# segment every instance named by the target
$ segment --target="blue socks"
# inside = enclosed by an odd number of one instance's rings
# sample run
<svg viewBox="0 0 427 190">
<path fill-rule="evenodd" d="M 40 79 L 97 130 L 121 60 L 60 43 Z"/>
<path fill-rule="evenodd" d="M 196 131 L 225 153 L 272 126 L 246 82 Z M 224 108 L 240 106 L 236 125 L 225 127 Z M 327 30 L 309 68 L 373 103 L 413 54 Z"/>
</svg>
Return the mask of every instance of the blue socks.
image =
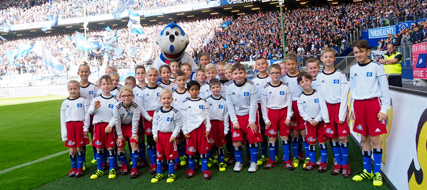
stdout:
<svg viewBox="0 0 427 190">
<path fill-rule="evenodd" d="M 78 163 L 77 165 L 77 169 L 81 169 L 83 168 L 84 158 L 85 155 L 83 151 L 79 152 L 77 152 L 77 159 Z"/>
<path fill-rule="evenodd" d="M 341 152 L 339 144 L 339 142 L 332 142 L 332 148 L 334 156 L 334 157 L 336 160 L 338 165 L 341 166 L 343 165 L 341 157 Z M 348 152 L 348 149 L 347 150 Z"/>
<path fill-rule="evenodd" d="M 145 143 L 143 142 L 141 143 L 139 143 L 139 157 L 144 160 L 146 160 L 145 149 Z"/>
<path fill-rule="evenodd" d="M 381 167 L 382 157 L 383 153 L 382 155 L 382 149 L 373 149 L 374 164 L 374 168 L 373 172 L 374 174 L 376 173 L 380 173 L 381 171 Z"/>
<path fill-rule="evenodd" d="M 139 156 L 139 154 L 140 156 L 139 151 L 133 151 L 132 149 L 132 168 L 136 168 L 138 166 Z"/>
<path fill-rule="evenodd" d="M 309 157 L 311 162 L 315 163 L 316 161 L 316 146 L 314 145 L 309 145 Z"/>
<path fill-rule="evenodd" d="M 161 160 L 157 160 L 157 173 L 159 174 L 163 174 L 163 169 L 162 171 L 163 167 L 162 169 L 163 165 L 162 167 L 162 161 Z"/>
<path fill-rule="evenodd" d="M 270 156 L 270 160 L 275 161 L 275 155 L 276 147 L 277 147 L 276 143 L 269 143 L 269 150 Z"/>
<path fill-rule="evenodd" d="M 74 169 L 77 169 L 77 159 L 76 155 L 73 155 L 69 154 L 70 159 L 71 163 L 71 167 Z"/>
<path fill-rule="evenodd" d="M 147 148 L 149 149 L 147 150 L 150 161 L 150 164 L 155 164 L 156 162 L 156 151 L 155 147 L 149 147 L 151 148 Z"/>
<path fill-rule="evenodd" d="M 122 152 L 119 152 L 119 159 L 122 163 L 124 165 L 129 166 L 128 161 L 127 163 L 126 151 Z"/>
<path fill-rule="evenodd" d="M 236 159 L 236 163 L 237 162 L 243 163 L 242 152 L 242 147 L 240 146 L 238 147 L 234 147 L 234 154 Z"/>
<path fill-rule="evenodd" d="M 327 145 L 325 144 L 319 144 L 319 147 L 321 155 L 321 162 L 326 163 L 327 159 L 328 152 L 327 147 Z"/>
<path fill-rule="evenodd" d="M 112 169 L 115 169 L 116 159 L 116 157 L 115 150 L 110 150 L 109 152 L 108 150 L 109 156 L 110 171 Z"/>
<path fill-rule="evenodd" d="M 168 164 L 168 174 L 174 174 L 174 161 L 172 160 L 170 160 Z"/>
<path fill-rule="evenodd" d="M 299 159 L 299 154 L 298 156 L 299 152 L 298 145 L 299 145 L 299 141 L 298 137 L 292 137 L 292 144 L 293 156 L 298 159 Z"/>
<path fill-rule="evenodd" d="M 257 142 L 256 144 L 255 142 L 251 148 L 250 146 L 251 161 L 252 162 L 258 163 L 257 162 L 258 158 L 258 154 L 259 150 Z"/>
<path fill-rule="evenodd" d="M 304 147 L 304 151 L 306 155 L 304 156 L 308 157 L 307 154 L 309 151 L 309 147 L 310 145 L 306 142 L 305 138 L 302 138 L 303 143 Z"/>
<path fill-rule="evenodd" d="M 195 170 L 195 163 L 194 156 L 189 156 L 188 162 L 189 166 L 189 169 Z"/>
<path fill-rule="evenodd" d="M 342 158 L 342 165 L 347 165 L 348 163 L 349 150 L 348 143 L 341 143 L 341 147 L 340 150 L 341 148 Z"/>
<path fill-rule="evenodd" d="M 283 152 L 284 156 L 284 161 L 286 161 L 290 160 L 290 147 L 289 140 L 284 140 L 286 141 L 282 141 Z"/>
<path fill-rule="evenodd" d="M 203 156 L 205 157 L 200 159 L 202 164 L 202 169 L 201 170 L 202 172 L 208 170 L 208 162 L 206 156 Z M 201 156 L 202 158 L 202 155 Z"/>
<path fill-rule="evenodd" d="M 370 173 L 372 172 L 371 159 L 372 152 L 370 151 L 362 151 L 363 157 L 364 170 L 365 168 L 367 172 Z"/>
<path fill-rule="evenodd" d="M 102 151 L 97 151 L 96 153 L 96 157 L 95 157 L 97 161 L 97 169 L 101 171 L 103 171 L 102 166 L 103 163 L 105 163 L 105 156 L 103 151 L 101 150 Z"/>
</svg>

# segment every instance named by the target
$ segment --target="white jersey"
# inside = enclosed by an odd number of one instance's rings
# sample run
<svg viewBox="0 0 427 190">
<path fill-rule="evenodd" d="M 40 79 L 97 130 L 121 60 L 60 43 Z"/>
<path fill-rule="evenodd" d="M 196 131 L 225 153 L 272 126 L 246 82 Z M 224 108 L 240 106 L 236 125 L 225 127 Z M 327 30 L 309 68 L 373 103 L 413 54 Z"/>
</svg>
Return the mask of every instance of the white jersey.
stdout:
<svg viewBox="0 0 427 190">
<path fill-rule="evenodd" d="M 86 87 L 80 86 L 80 96 L 84 98 L 90 103 L 95 96 L 96 96 L 98 92 L 98 88 L 95 84 L 91 83 L 89 83 Z"/>
<path fill-rule="evenodd" d="M 132 136 L 137 136 L 138 132 L 139 123 L 140 117 L 140 109 L 137 103 L 133 102 L 132 102 L 130 107 L 127 109 L 124 107 L 123 102 L 119 102 L 113 110 L 113 115 L 115 122 L 115 127 L 117 135 L 119 138 L 123 138 L 122 129 L 122 124 L 129 125 L 127 124 L 132 124 Z"/>
<path fill-rule="evenodd" d="M 335 69 L 334 72 L 328 74 L 324 72 L 324 71 L 318 74 L 317 79 L 318 83 L 317 84 L 317 91 L 319 94 L 319 98 L 324 100 L 327 104 L 336 104 L 340 103 L 340 108 L 338 116 L 340 121 L 344 121 L 347 116 L 347 101 L 349 90 L 349 84 L 345 75 L 345 73 L 338 69 Z"/>
<path fill-rule="evenodd" d="M 86 99 L 82 97 L 78 97 L 77 99 L 70 99 L 68 98 L 63 101 L 61 107 L 60 111 L 61 133 L 62 140 L 65 141 L 67 140 L 67 133 L 66 124 L 67 122 L 76 121 L 84 121 L 84 126 L 88 128 L 89 126 L 89 121 L 85 120 L 86 114 L 87 110 L 88 112 L 89 103 Z"/>
<path fill-rule="evenodd" d="M 183 93 L 179 93 L 176 89 L 173 93 L 172 96 L 174 100 L 173 99 L 172 106 L 175 108 L 180 111 L 181 109 L 181 107 L 183 103 L 183 101 L 190 98 L 190 94 L 188 92 L 186 88 L 185 91 Z"/>
<path fill-rule="evenodd" d="M 257 103 L 261 103 L 262 90 L 264 86 L 270 82 L 271 80 L 272 79 L 268 76 L 264 77 L 263 78 L 259 77 L 259 73 L 256 77 L 252 78 L 252 80 L 256 87 L 257 93 Z"/>
<path fill-rule="evenodd" d="M 202 85 L 199 92 L 199 96 L 197 96 L 203 99 L 205 99 L 212 95 L 212 91 L 210 91 L 210 87 L 208 83 L 206 83 Z M 226 86 L 222 84 L 221 85 L 221 89 L 219 94 L 223 97 L 225 97 L 226 91 Z"/>
<path fill-rule="evenodd" d="M 111 95 L 115 97 L 116 98 L 118 98 L 120 93 L 120 89 L 118 86 L 116 87 L 111 90 L 110 91 Z M 103 91 L 102 89 L 98 89 L 97 94 L 96 96 L 100 96 L 103 92 Z"/>
<path fill-rule="evenodd" d="M 196 129 L 204 122 L 204 123 L 206 127 L 206 131 L 210 131 L 211 127 L 209 113 L 207 102 L 203 99 L 200 98 L 196 99 L 191 99 L 191 98 L 183 101 L 183 106 L 182 104 L 181 110 L 183 122 L 182 133 L 187 134 Z"/>
<path fill-rule="evenodd" d="M 317 79 L 313 79 L 312 82 L 311 87 L 315 90 L 317 90 Z"/>
<path fill-rule="evenodd" d="M 281 82 L 280 81 L 280 85 L 274 86 L 270 83 L 265 85 L 261 91 L 262 91 L 262 99 L 261 103 L 262 115 L 263 118 L 266 123 L 270 121 L 268 117 L 268 108 L 271 109 L 277 110 L 285 108 L 287 108 L 287 118 L 285 119 L 291 119 L 292 115 L 293 115 L 292 108 L 292 99 L 290 90 L 288 86 Z"/>
<path fill-rule="evenodd" d="M 224 125 L 224 134 L 228 134 L 229 128 L 229 119 L 227 105 L 226 101 L 222 96 L 220 97 L 216 97 L 210 96 L 205 99 L 209 107 L 209 114 L 210 120 L 216 120 L 223 121 Z"/>
<path fill-rule="evenodd" d="M 157 86 L 158 85 L 164 88 L 164 89 L 168 89 L 172 91 L 173 93 L 174 91 L 177 87 L 176 83 L 175 83 L 172 81 L 171 81 L 167 84 L 163 83 L 161 80 L 157 82 Z"/>
<path fill-rule="evenodd" d="M 182 123 L 181 116 L 176 108 L 172 108 L 168 111 L 163 110 L 163 106 L 159 108 L 154 112 L 153 121 L 153 127 L 152 129 L 153 137 L 157 137 L 158 133 L 158 131 L 163 132 L 172 132 L 172 137 L 177 137 L 182 127 Z"/>
<path fill-rule="evenodd" d="M 256 87 L 254 83 L 249 79 L 245 79 L 246 81 L 241 85 L 237 85 L 234 80 L 230 81 L 226 86 L 226 97 L 227 105 L 231 121 L 234 123 L 238 122 L 236 115 L 243 116 L 249 114 L 249 123 L 255 123 L 256 119 L 257 109 L 257 96 Z"/>
<path fill-rule="evenodd" d="M 320 101 L 319 98 L 318 94 L 315 89 L 311 94 L 305 94 L 303 91 L 298 100 L 298 109 L 303 120 L 310 122 L 311 118 L 318 122 L 322 121 L 322 119 L 327 123 L 329 123 L 329 118 L 326 106 L 326 104 L 324 101 Z"/>
<path fill-rule="evenodd" d="M 386 114 L 388 109 L 390 109 L 390 101 L 388 81 L 385 73 L 384 66 L 379 63 L 371 61 L 367 64 L 362 65 L 358 63 L 350 67 L 350 87 L 351 95 L 352 99 L 357 100 L 365 100 L 374 98 L 379 97 L 381 100 L 381 111 L 379 112 Z"/>
<path fill-rule="evenodd" d="M 149 121 L 153 118 L 152 117 L 148 115 L 147 111 L 154 111 L 163 105 L 160 102 L 160 94 L 163 89 L 163 88 L 157 85 L 154 87 L 150 87 L 146 86 L 141 88 L 139 92 L 137 92 L 138 94 L 137 102 L 142 109 L 140 111 L 144 118 Z"/>
<path fill-rule="evenodd" d="M 282 82 L 286 84 L 290 89 L 292 95 L 292 99 L 293 101 L 297 101 L 299 97 L 303 90 L 301 86 L 299 86 L 297 80 L 297 76 L 289 76 L 289 74 L 287 74 L 282 78 Z"/>
<path fill-rule="evenodd" d="M 91 103 L 88 110 L 88 114 L 90 115 L 94 114 L 93 120 L 93 124 L 102 123 L 104 122 L 109 123 L 109 126 L 114 126 L 113 110 L 115 106 L 119 101 L 113 96 L 106 97 L 101 94 L 100 96 L 94 98 Z M 98 109 L 93 108 L 96 101 L 100 101 L 101 105 Z M 85 131 L 87 131 L 86 128 Z"/>
</svg>

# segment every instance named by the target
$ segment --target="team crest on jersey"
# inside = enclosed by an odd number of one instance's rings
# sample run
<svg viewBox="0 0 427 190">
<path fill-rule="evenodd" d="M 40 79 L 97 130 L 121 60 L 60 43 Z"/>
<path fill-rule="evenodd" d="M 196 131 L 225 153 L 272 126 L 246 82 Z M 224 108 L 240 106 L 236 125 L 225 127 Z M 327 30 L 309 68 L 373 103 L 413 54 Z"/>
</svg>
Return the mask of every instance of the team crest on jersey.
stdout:
<svg viewBox="0 0 427 190">
<path fill-rule="evenodd" d="M 314 100 L 315 103 L 319 103 L 319 99 L 317 98 L 315 99 Z"/>
<path fill-rule="evenodd" d="M 172 122 L 174 120 L 170 117 L 167 117 L 167 122 Z"/>
<path fill-rule="evenodd" d="M 195 148 L 192 146 L 191 146 L 187 148 L 187 151 L 192 152 L 196 152 Z"/>
<path fill-rule="evenodd" d="M 340 83 L 339 79 L 334 79 L 333 82 L 335 84 L 339 84 Z"/>
<path fill-rule="evenodd" d="M 147 133 L 151 133 L 152 132 L 151 128 L 148 128 L 144 131 Z"/>
<path fill-rule="evenodd" d="M 244 92 L 243 95 L 245 96 L 249 96 L 249 92 Z"/>
<path fill-rule="evenodd" d="M 203 109 L 205 107 L 203 105 L 199 105 L 199 109 Z"/>
<path fill-rule="evenodd" d="M 117 98 L 117 95 L 112 95 L 116 98 Z"/>
<path fill-rule="evenodd" d="M 285 92 L 284 91 L 280 91 L 279 94 L 281 95 L 285 95 Z"/>
<path fill-rule="evenodd" d="M 363 130 L 363 128 L 361 124 L 360 123 L 357 127 L 356 125 L 356 129 L 361 130 Z"/>
<path fill-rule="evenodd" d="M 217 108 L 222 109 L 225 107 L 223 105 L 218 105 L 220 106 Z"/>
<path fill-rule="evenodd" d="M 82 107 L 82 103 L 77 103 L 77 107 Z"/>
<path fill-rule="evenodd" d="M 95 94 L 94 93 L 93 91 L 89 91 L 90 96 L 91 94 Z"/>
<path fill-rule="evenodd" d="M 98 140 L 96 140 L 95 143 L 97 145 L 102 145 L 102 143 Z"/>
<path fill-rule="evenodd" d="M 213 144 L 214 142 L 215 141 L 211 138 L 207 138 L 208 143 Z"/>
<path fill-rule="evenodd" d="M 241 135 L 239 133 L 235 132 L 233 132 L 232 137 L 239 137 Z"/>
<path fill-rule="evenodd" d="M 160 158 L 164 155 L 161 154 L 157 151 L 157 157 L 161 157 Z"/>
<path fill-rule="evenodd" d="M 367 72 L 366 76 L 368 77 L 372 77 L 373 75 L 373 73 L 371 72 Z"/>
<path fill-rule="evenodd" d="M 74 142 L 71 140 L 69 140 L 67 144 L 71 146 L 72 145 L 74 145 Z"/>
<path fill-rule="evenodd" d="M 109 108 L 114 108 L 114 105 L 113 104 L 109 104 L 108 107 Z"/>
<path fill-rule="evenodd" d="M 325 132 L 329 134 L 333 134 L 334 132 L 329 128 L 327 128 Z"/>
<path fill-rule="evenodd" d="M 315 142 L 316 140 L 316 138 L 310 137 L 306 139 L 308 140 L 306 141 L 311 142 Z"/>
<path fill-rule="evenodd" d="M 275 135 L 276 133 L 273 129 L 269 129 L 271 130 L 268 130 L 268 134 Z"/>
<path fill-rule="evenodd" d="M 156 96 L 159 97 L 159 93 L 157 93 Z"/>
<path fill-rule="evenodd" d="M 132 117 L 133 115 L 133 113 L 132 112 L 128 112 L 127 116 Z"/>
</svg>

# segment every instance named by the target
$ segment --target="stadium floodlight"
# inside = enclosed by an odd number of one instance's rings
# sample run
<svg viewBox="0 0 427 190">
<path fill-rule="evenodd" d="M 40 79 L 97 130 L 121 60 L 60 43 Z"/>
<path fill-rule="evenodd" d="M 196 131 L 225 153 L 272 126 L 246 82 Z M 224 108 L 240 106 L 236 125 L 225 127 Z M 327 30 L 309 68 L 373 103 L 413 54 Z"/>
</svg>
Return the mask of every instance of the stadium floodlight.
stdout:
<svg viewBox="0 0 427 190">
<path fill-rule="evenodd" d="M 280 6 L 283 5 L 284 1 L 285 0 L 279 0 L 279 4 Z"/>
</svg>

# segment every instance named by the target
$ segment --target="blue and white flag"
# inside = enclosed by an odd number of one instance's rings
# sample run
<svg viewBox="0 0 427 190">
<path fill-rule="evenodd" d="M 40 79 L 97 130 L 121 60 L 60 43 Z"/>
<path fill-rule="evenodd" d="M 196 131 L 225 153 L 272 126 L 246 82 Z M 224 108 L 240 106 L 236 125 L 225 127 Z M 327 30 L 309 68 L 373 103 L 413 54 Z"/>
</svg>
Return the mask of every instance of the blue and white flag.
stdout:
<svg viewBox="0 0 427 190">
<path fill-rule="evenodd" d="M 133 0 L 119 0 L 118 7 L 115 13 L 114 11 L 113 14 L 114 18 L 119 19 L 117 20 L 121 19 L 120 14 L 121 14 L 130 6 L 136 2 Z"/>
<path fill-rule="evenodd" d="M 8 40 L 1 36 L 0 37 L 1 41 L 2 40 L 3 47 L 4 46 L 4 42 L 7 42 Z"/>
<path fill-rule="evenodd" d="M 15 50 L 10 50 L 6 52 L 6 56 L 8 60 L 10 66 L 12 67 L 14 64 L 15 59 L 16 59 L 17 52 L 16 48 Z"/>
<path fill-rule="evenodd" d="M 131 57 L 135 57 L 137 52 L 139 49 L 138 47 L 129 47 L 127 50 L 129 56 Z"/>
<path fill-rule="evenodd" d="M 58 17 L 59 17 L 57 13 L 58 12 L 56 12 L 52 21 L 49 25 L 49 26 L 42 28 L 41 30 L 45 32 L 48 30 L 50 30 L 52 27 L 57 25 L 58 23 Z"/>
<path fill-rule="evenodd" d="M 50 47 L 43 45 L 42 50 L 42 59 L 45 64 L 47 69 L 52 73 L 56 75 L 60 75 L 64 70 L 64 66 L 59 62 L 58 58 L 54 57 L 53 55 Z"/>
<path fill-rule="evenodd" d="M 108 26 L 102 29 L 109 31 L 107 32 L 111 32 L 111 30 L 109 26 Z"/>
<path fill-rule="evenodd" d="M 138 12 L 129 10 L 129 17 L 130 17 L 127 27 L 128 25 L 129 30 L 131 34 L 143 34 L 143 30 L 141 25 L 140 22 L 140 16 Z"/>
<path fill-rule="evenodd" d="M 81 50 L 85 50 L 86 46 L 86 43 L 84 35 L 80 34 L 82 33 L 77 32 L 75 38 L 75 44 L 77 49 Z M 87 49 L 89 49 L 88 47 Z"/>
<path fill-rule="evenodd" d="M 0 28 L 0 32 L 4 33 L 8 33 L 10 31 L 10 27 L 8 26 L 1 26 Z"/>
</svg>

